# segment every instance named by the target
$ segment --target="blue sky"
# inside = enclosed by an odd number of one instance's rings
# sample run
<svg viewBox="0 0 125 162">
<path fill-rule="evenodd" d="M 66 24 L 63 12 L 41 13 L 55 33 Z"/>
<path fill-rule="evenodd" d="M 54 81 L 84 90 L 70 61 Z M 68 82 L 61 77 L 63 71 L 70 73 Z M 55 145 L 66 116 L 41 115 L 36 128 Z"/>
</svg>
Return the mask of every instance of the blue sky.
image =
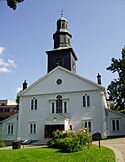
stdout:
<svg viewBox="0 0 125 162">
<path fill-rule="evenodd" d="M 73 36 L 71 42 L 73 48 L 78 58 L 77 65 L 77 74 L 96 82 L 96 76 L 98 72 L 102 75 L 102 80 L 103 86 L 107 87 L 112 79 L 116 77 L 115 75 L 105 69 L 110 65 L 112 57 L 119 58 L 121 57 L 121 51 L 125 44 L 125 1 L 123 0 L 63 0 L 52 0 L 54 1 L 46 0 L 24 0 L 24 2 L 19 4 L 16 11 L 14 11 L 7 6 L 5 0 L 0 0 L 0 99 L 11 99 L 15 100 L 18 89 L 20 89 L 22 82 L 26 79 L 29 85 L 47 73 L 47 56 L 45 51 L 53 49 L 53 41 L 52 36 L 56 29 L 56 22 L 59 17 L 60 19 L 60 12 L 63 8 L 64 14 L 69 23 L 69 30 Z"/>
</svg>

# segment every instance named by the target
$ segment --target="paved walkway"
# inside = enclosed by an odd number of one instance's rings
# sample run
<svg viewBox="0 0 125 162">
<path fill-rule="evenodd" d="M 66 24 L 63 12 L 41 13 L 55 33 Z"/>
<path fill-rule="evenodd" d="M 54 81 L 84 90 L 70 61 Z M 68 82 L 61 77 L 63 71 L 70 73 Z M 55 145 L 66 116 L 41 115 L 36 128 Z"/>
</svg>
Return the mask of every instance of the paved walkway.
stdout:
<svg viewBox="0 0 125 162">
<path fill-rule="evenodd" d="M 113 139 L 103 140 L 101 141 L 101 145 L 111 148 L 114 152 L 116 157 L 116 162 L 125 162 L 125 138 L 115 138 L 117 139 Z M 95 142 L 95 144 L 98 144 L 98 142 Z"/>
</svg>

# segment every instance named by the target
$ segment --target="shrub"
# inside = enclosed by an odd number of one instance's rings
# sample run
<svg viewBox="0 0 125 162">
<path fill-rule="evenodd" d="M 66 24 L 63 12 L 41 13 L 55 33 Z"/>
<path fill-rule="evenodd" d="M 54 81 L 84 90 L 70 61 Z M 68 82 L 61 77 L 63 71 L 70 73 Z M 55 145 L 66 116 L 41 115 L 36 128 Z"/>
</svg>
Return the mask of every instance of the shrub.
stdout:
<svg viewBox="0 0 125 162">
<path fill-rule="evenodd" d="M 0 140 L 0 147 L 5 147 L 5 144 L 3 140 Z"/>
<path fill-rule="evenodd" d="M 58 148 L 62 150 L 62 151 L 69 152 L 75 152 L 79 151 L 83 149 L 83 147 L 88 146 L 88 148 L 91 144 L 92 139 L 89 133 L 85 130 L 80 130 L 76 132 L 70 131 L 62 131 L 56 130 L 58 131 L 54 131 L 53 134 L 52 140 L 49 141 L 48 144 L 49 147 Z"/>
</svg>

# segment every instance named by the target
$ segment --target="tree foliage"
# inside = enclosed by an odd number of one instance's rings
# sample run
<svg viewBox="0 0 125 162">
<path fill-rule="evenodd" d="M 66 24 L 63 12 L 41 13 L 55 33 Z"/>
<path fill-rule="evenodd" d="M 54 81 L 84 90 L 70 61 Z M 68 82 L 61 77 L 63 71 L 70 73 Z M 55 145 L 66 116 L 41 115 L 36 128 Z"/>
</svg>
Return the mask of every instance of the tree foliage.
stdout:
<svg viewBox="0 0 125 162">
<path fill-rule="evenodd" d="M 114 106 L 112 106 L 112 109 L 122 112 L 124 112 L 125 114 L 125 46 L 122 50 L 121 55 L 122 53 L 122 57 L 123 58 L 119 59 L 112 58 L 112 62 L 110 66 L 106 68 L 108 69 L 107 70 L 111 71 L 112 73 L 116 73 L 118 74 L 118 78 L 117 78 L 112 81 L 111 81 L 110 85 L 109 85 L 107 90 L 108 90 L 109 99 L 113 104 L 114 102 Z"/>
<path fill-rule="evenodd" d="M 7 5 L 14 10 L 16 9 L 18 3 L 25 1 L 23 0 L 5 0 L 7 1 Z"/>
</svg>

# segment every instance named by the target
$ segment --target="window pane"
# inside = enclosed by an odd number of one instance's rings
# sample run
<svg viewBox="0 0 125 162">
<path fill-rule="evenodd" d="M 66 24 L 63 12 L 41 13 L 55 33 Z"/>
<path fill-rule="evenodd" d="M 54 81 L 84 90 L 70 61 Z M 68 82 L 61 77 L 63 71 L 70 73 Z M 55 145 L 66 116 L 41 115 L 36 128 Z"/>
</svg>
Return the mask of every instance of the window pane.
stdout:
<svg viewBox="0 0 125 162">
<path fill-rule="evenodd" d="M 37 110 L 37 99 L 35 99 L 35 110 Z"/>
<path fill-rule="evenodd" d="M 90 107 L 90 96 L 87 96 L 87 107 Z"/>
<path fill-rule="evenodd" d="M 54 113 L 54 103 L 52 103 L 52 113 Z"/>
<path fill-rule="evenodd" d="M 64 113 L 67 113 L 67 102 L 64 102 Z"/>
<path fill-rule="evenodd" d="M 32 124 L 30 124 L 30 132 L 32 135 Z"/>
<path fill-rule="evenodd" d="M 11 134 L 13 134 L 13 123 L 11 126 Z"/>
<path fill-rule="evenodd" d="M 115 130 L 115 120 L 112 120 L 112 128 L 114 132 Z"/>
<path fill-rule="evenodd" d="M 86 107 L 86 103 L 85 96 L 83 96 L 83 107 Z"/>
<path fill-rule="evenodd" d="M 85 128 L 87 128 L 87 122 L 85 122 Z"/>
<path fill-rule="evenodd" d="M 116 128 L 118 132 L 119 130 L 119 120 L 116 120 Z"/>
<path fill-rule="evenodd" d="M 31 110 L 33 110 L 33 106 L 34 100 L 32 98 L 31 103 Z"/>
<path fill-rule="evenodd" d="M 34 133 L 36 133 L 36 122 L 34 125 Z"/>
<path fill-rule="evenodd" d="M 90 131 L 91 133 L 91 122 L 88 122 L 89 133 Z"/>
<path fill-rule="evenodd" d="M 6 133 L 10 134 L 10 123 L 8 126 L 8 132 Z"/>
<path fill-rule="evenodd" d="M 56 105 L 56 113 L 62 113 L 62 101 L 61 98 L 63 97 L 57 96 Z"/>
</svg>

